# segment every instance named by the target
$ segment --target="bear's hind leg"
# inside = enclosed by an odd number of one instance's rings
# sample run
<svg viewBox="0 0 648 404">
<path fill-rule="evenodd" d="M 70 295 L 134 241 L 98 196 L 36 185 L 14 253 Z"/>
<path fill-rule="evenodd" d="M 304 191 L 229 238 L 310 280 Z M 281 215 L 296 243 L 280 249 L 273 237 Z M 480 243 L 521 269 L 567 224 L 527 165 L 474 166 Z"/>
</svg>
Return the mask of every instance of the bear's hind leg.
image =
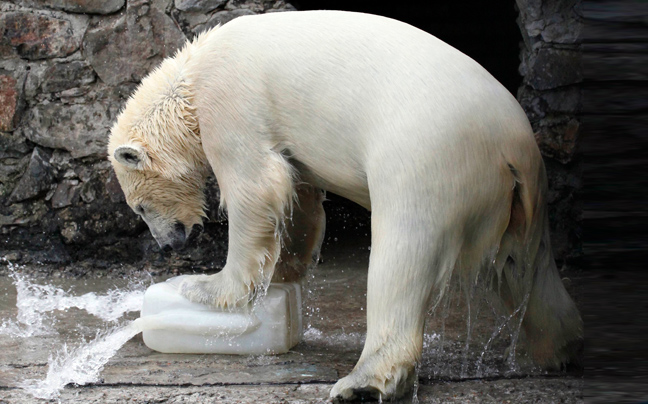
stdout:
<svg viewBox="0 0 648 404">
<path fill-rule="evenodd" d="M 308 184 L 301 184 L 296 187 L 297 199 L 293 206 L 292 216 L 285 218 L 285 231 L 281 254 L 272 279 L 273 282 L 293 282 L 301 280 L 308 269 L 315 265 L 319 259 L 320 251 L 325 229 L 325 214 L 322 204 L 325 195 L 323 191 Z"/>
<path fill-rule="evenodd" d="M 528 299 L 523 323 L 529 351 L 535 363 L 548 370 L 557 370 L 569 364 L 580 368 L 583 339 L 583 323 L 576 305 L 565 288 L 555 263 L 549 242 L 549 231 L 545 221 L 539 225 L 537 231 L 542 238 L 540 243 L 527 243 L 517 248 L 525 250 L 512 254 L 519 260 L 508 260 L 503 269 L 503 275 L 508 290 L 509 300 L 508 306 L 510 310 L 523 303 L 526 297 Z M 533 245 L 535 250 L 529 255 L 528 245 Z"/>
</svg>

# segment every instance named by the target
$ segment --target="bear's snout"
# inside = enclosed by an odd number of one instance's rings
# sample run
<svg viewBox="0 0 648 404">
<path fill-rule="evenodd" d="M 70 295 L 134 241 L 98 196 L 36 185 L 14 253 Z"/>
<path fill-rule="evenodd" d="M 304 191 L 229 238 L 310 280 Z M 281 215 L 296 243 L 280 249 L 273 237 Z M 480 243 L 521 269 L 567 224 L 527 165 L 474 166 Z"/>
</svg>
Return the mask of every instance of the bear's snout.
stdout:
<svg viewBox="0 0 648 404">
<path fill-rule="evenodd" d="M 176 222 L 173 229 L 168 236 L 168 241 L 160 246 L 163 252 L 169 252 L 173 250 L 179 250 L 183 248 L 185 244 L 186 238 L 185 231 L 185 227 L 181 222 Z"/>
<path fill-rule="evenodd" d="M 160 246 L 163 252 L 169 252 L 173 250 L 180 250 L 188 243 L 193 241 L 200 235 L 203 230 L 203 226 L 199 224 L 193 225 L 190 233 L 188 237 L 186 236 L 185 227 L 181 222 L 177 222 L 174 226 L 173 230 L 168 236 L 168 241 Z"/>
</svg>

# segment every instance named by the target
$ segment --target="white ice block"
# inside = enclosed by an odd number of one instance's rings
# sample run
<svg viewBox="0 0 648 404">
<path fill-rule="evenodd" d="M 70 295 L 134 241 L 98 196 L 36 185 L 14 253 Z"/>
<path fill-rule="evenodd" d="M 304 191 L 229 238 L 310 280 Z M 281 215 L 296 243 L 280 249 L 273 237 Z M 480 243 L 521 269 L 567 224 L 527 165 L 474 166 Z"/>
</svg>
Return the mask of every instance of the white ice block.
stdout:
<svg viewBox="0 0 648 404">
<path fill-rule="evenodd" d="M 233 311 L 220 310 L 201 304 L 191 302 L 177 292 L 182 275 L 151 286 L 145 292 L 143 306 L 138 326 L 143 330 L 143 340 L 150 349 L 165 353 L 259 354 L 277 354 L 286 352 L 300 341 L 302 332 L 301 293 L 299 283 L 274 283 L 269 286 L 266 296 L 261 301 Z"/>
</svg>

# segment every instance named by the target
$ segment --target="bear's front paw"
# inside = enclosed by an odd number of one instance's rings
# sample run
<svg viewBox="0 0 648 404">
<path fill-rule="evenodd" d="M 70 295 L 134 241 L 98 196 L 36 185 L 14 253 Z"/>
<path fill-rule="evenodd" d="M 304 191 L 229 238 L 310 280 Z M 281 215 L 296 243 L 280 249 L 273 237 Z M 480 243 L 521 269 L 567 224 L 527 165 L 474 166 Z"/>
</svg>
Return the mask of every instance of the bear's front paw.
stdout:
<svg viewBox="0 0 648 404">
<path fill-rule="evenodd" d="M 229 309 L 245 306 L 252 298 L 254 289 L 240 282 L 233 281 L 222 272 L 212 275 L 195 275 L 187 276 L 179 283 L 179 293 L 191 301 L 215 307 Z"/>
<path fill-rule="evenodd" d="M 357 367 L 352 373 L 338 381 L 331 390 L 330 397 L 335 402 L 354 400 L 386 400 L 397 399 L 401 397 L 412 388 L 415 375 L 414 370 L 403 366 L 394 366 L 385 374 L 378 374 L 365 364 L 364 366 Z"/>
</svg>

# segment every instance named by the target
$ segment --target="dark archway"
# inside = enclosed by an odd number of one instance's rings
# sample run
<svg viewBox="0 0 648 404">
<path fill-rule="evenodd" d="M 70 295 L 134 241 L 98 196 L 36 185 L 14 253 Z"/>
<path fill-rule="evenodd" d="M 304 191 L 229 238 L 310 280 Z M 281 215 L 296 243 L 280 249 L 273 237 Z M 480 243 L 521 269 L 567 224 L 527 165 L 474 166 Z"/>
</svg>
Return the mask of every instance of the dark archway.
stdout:
<svg viewBox="0 0 648 404">
<path fill-rule="evenodd" d="M 311 10 L 324 9 L 354 11 L 381 15 L 403 21 L 426 31 L 453 46 L 477 61 L 505 86 L 511 93 L 515 94 L 521 82 L 518 67 L 520 63 L 519 54 L 519 45 L 522 39 L 516 20 L 518 15 L 513 1 L 486 2 L 477 0 L 444 2 L 403 2 L 399 4 L 368 0 L 353 1 L 335 0 L 296 0 L 290 2 L 299 10 Z"/>
</svg>

